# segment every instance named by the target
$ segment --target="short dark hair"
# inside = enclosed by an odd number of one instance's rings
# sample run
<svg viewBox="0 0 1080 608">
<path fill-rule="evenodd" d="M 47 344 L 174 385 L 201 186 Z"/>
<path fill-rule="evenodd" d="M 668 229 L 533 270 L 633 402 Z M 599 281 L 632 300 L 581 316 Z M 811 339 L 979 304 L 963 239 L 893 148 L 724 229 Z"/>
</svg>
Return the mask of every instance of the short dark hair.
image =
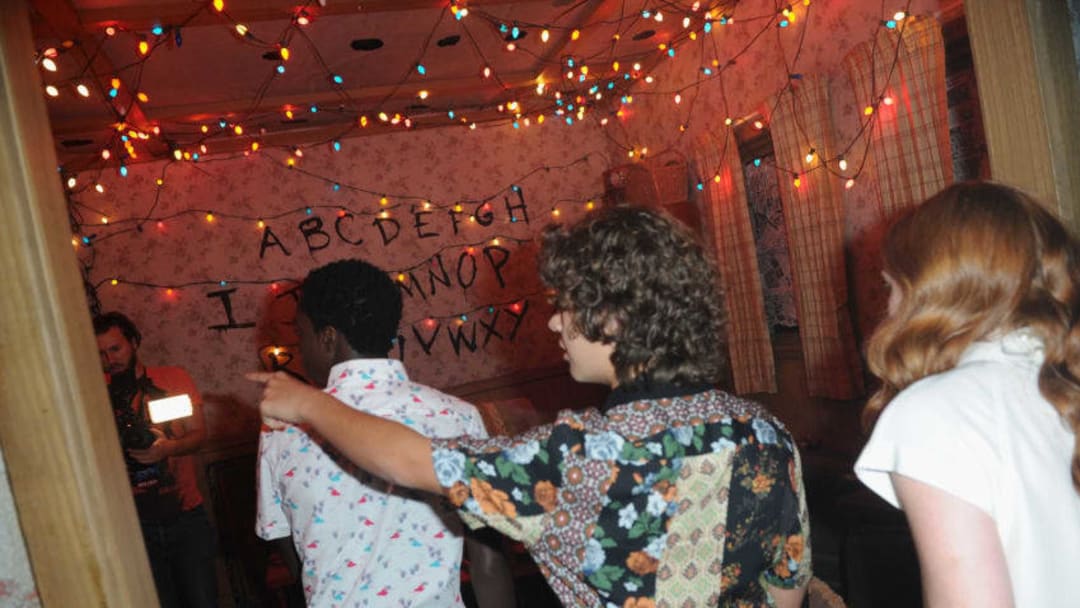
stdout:
<svg viewBox="0 0 1080 608">
<path fill-rule="evenodd" d="M 358 354 L 383 356 L 388 353 L 396 336 L 402 312 L 402 301 L 400 290 L 383 270 L 361 259 L 347 259 L 333 262 L 311 271 L 300 288 L 299 309 L 310 319 L 316 332 L 330 325 L 343 334 L 349 344 Z"/>
<path fill-rule="evenodd" d="M 555 290 L 554 301 L 557 308 L 572 313 L 576 329 L 588 339 L 616 345 L 611 359 L 620 384 L 640 378 L 655 382 L 692 383 L 717 381 L 723 364 L 722 333 L 724 323 L 720 290 L 714 265 L 688 228 L 663 212 L 632 206 L 609 207 L 570 228 L 552 227 L 545 232 L 539 260 L 540 274 L 546 285 Z"/>
<path fill-rule="evenodd" d="M 141 340 L 141 334 L 134 322 L 125 315 L 116 311 L 111 311 L 97 316 L 93 319 L 93 323 L 95 335 L 100 335 L 105 333 L 110 329 L 114 327 L 119 328 L 123 336 L 135 346 L 138 346 Z"/>
</svg>

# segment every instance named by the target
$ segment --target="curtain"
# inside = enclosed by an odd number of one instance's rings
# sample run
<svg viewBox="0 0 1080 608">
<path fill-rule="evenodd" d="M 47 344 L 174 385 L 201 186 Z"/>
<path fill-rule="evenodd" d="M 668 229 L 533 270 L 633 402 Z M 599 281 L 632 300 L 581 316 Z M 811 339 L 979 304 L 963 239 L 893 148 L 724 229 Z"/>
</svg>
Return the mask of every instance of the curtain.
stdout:
<svg viewBox="0 0 1080 608">
<path fill-rule="evenodd" d="M 707 238 L 714 248 L 717 261 L 727 317 L 726 336 L 735 391 L 740 394 L 760 392 L 776 393 L 775 366 L 765 311 L 755 243 L 748 209 L 738 148 L 731 129 L 724 128 L 717 134 L 705 134 L 698 138 L 695 147 L 695 163 L 704 187 L 704 227 Z"/>
<path fill-rule="evenodd" d="M 897 29 L 881 29 L 873 40 L 857 45 L 842 61 L 852 84 L 858 108 L 875 107 L 873 115 L 862 119 L 869 123 L 869 148 L 866 164 L 878 187 L 885 218 L 922 201 L 953 181 L 953 168 L 949 136 L 945 70 L 944 43 L 940 24 L 931 17 L 911 17 L 901 22 Z"/>
<path fill-rule="evenodd" d="M 821 160 L 835 158 L 827 81 L 823 76 L 804 77 L 797 86 L 787 88 L 771 100 L 770 107 L 774 109 L 770 122 L 788 236 L 800 335 L 806 369 L 809 395 L 837 399 L 851 399 L 863 393 L 861 360 L 856 349 L 848 299 L 844 251 L 843 182 L 834 175 L 820 167 Z"/>
</svg>

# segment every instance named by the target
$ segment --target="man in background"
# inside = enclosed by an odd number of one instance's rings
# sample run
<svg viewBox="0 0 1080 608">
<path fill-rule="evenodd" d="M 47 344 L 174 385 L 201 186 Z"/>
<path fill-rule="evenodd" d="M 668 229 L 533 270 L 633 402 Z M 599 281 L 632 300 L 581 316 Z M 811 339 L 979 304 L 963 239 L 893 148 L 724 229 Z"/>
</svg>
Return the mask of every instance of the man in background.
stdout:
<svg viewBox="0 0 1080 608">
<path fill-rule="evenodd" d="M 306 427 L 289 426 L 277 431 L 265 427 L 260 437 L 256 534 L 267 541 L 291 536 L 300 559 L 300 575 L 309 607 L 351 606 L 402 606 L 443 608 L 464 606 L 459 584 L 464 533 L 459 519 L 440 497 L 398 488 L 355 467 Z M 383 270 L 355 258 L 331 263 L 310 272 L 300 289 L 295 323 L 301 360 L 308 379 L 351 408 L 406 424 L 427 437 L 486 436 L 481 416 L 472 405 L 410 380 L 401 361 L 387 358 L 395 340 L 402 311 L 401 292 Z M 472 572 L 474 591 L 482 606 L 514 606 L 507 570 L 495 585 L 487 574 L 504 563 L 479 544 L 469 544 L 482 552 L 471 557 L 474 564 L 488 566 Z"/>
<path fill-rule="evenodd" d="M 197 484 L 195 454 L 204 442 L 206 435 L 201 396 L 187 371 L 178 366 L 146 367 L 137 356 L 142 337 L 134 323 L 120 312 L 110 312 L 94 318 L 94 327 L 114 414 L 156 588 L 162 608 L 203 608 L 217 605 L 215 537 Z M 151 424 L 148 403 L 154 399 L 187 394 L 192 404 L 192 415 L 157 424 Z"/>
</svg>

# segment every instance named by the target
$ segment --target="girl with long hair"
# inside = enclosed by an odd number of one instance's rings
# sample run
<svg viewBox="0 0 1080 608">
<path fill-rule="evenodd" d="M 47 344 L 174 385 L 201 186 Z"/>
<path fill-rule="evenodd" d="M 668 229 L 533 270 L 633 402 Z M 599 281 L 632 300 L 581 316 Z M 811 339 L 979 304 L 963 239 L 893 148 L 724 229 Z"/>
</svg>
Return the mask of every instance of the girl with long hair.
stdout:
<svg viewBox="0 0 1080 608">
<path fill-rule="evenodd" d="M 882 382 L 864 411 L 864 424 L 874 430 L 854 468 L 861 481 L 896 507 L 903 509 L 913 532 L 927 606 L 1076 606 L 1072 581 L 1080 555 L 1080 245 L 1059 220 L 1026 193 L 987 181 L 951 185 L 901 217 L 888 231 L 883 246 L 883 275 L 891 290 L 888 317 L 879 325 L 868 345 L 868 367 Z"/>
</svg>

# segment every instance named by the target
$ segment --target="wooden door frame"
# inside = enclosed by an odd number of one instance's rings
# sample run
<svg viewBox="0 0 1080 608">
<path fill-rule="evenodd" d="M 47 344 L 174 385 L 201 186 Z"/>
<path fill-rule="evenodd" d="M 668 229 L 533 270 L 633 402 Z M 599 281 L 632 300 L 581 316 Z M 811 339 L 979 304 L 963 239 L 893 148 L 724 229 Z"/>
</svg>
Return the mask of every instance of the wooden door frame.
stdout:
<svg viewBox="0 0 1080 608">
<path fill-rule="evenodd" d="M 14 0 L 0 12 L 0 139 L 6 146 L 0 161 L 0 201 L 4 214 L 0 226 L 0 274 L 5 280 L 0 306 L 0 439 L 14 502 L 39 597 L 45 606 L 152 606 L 158 603 L 107 396 L 81 277 L 73 251 L 66 203 L 57 172 L 57 162 L 34 53 L 28 10 L 23 0 Z"/>
</svg>

